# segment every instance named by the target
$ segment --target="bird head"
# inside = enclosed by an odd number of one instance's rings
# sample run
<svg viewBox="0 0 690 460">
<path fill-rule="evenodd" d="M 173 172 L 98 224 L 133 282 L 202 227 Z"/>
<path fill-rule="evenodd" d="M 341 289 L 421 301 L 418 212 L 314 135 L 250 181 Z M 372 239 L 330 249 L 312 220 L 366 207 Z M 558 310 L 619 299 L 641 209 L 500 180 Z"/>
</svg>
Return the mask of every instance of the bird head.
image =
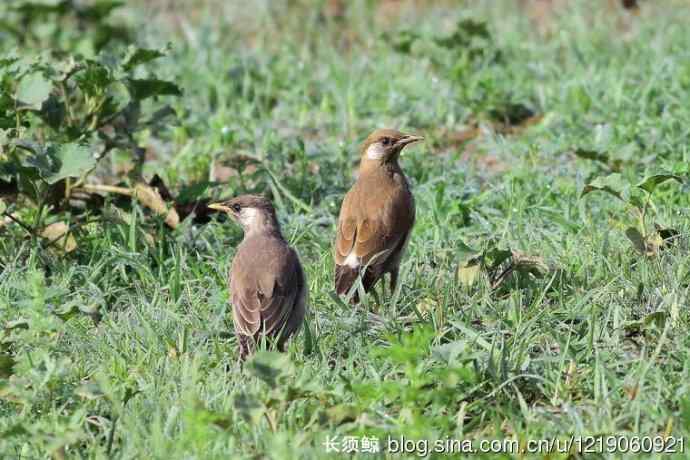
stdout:
<svg viewBox="0 0 690 460">
<path fill-rule="evenodd" d="M 369 162 L 373 161 L 381 163 L 393 162 L 397 160 L 405 146 L 425 139 L 419 136 L 405 134 L 395 130 L 389 129 L 378 129 L 368 136 L 362 145 L 361 152 L 362 162 Z"/>
<path fill-rule="evenodd" d="M 263 231 L 279 231 L 279 227 L 274 208 L 271 202 L 267 199 L 261 196 L 253 195 L 242 195 L 222 202 L 209 204 L 208 208 L 227 213 L 232 219 L 239 223 L 245 232 L 244 234 Z"/>
</svg>

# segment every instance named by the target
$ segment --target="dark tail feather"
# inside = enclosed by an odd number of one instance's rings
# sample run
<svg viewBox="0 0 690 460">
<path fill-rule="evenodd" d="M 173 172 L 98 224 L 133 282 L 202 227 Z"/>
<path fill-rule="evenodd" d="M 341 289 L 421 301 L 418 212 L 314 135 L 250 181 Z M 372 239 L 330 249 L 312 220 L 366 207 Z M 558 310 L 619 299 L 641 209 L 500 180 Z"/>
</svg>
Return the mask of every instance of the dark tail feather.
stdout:
<svg viewBox="0 0 690 460">
<path fill-rule="evenodd" d="M 353 269 L 347 266 L 336 265 L 335 270 L 335 288 L 338 295 L 347 295 L 356 281 L 359 274 L 359 269 Z M 356 291 L 351 302 L 358 303 L 358 297 Z"/>
<path fill-rule="evenodd" d="M 336 265 L 335 274 L 335 286 L 337 294 L 343 296 L 348 294 L 357 280 L 360 273 L 360 269 L 355 269 L 345 266 Z M 378 277 L 373 271 L 369 269 L 364 274 L 362 278 L 362 283 L 364 292 L 369 292 L 378 281 Z M 359 293 L 355 290 L 350 301 L 353 304 L 359 304 Z"/>
</svg>

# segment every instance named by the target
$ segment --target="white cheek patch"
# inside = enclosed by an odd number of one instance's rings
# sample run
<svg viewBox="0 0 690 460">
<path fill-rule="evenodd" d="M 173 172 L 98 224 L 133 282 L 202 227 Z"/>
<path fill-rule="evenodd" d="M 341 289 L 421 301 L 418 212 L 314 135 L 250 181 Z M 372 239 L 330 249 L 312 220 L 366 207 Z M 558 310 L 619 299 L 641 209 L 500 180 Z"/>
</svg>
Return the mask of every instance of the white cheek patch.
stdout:
<svg viewBox="0 0 690 460">
<path fill-rule="evenodd" d="M 378 142 L 373 144 L 372 144 L 367 148 L 366 153 L 366 157 L 371 160 L 379 160 L 383 158 L 385 152 L 383 146 Z"/>
<path fill-rule="evenodd" d="M 259 217 L 259 213 L 256 209 L 252 208 L 244 208 L 241 210 L 240 219 L 242 224 L 248 227 L 252 227 L 256 224 Z"/>
<path fill-rule="evenodd" d="M 360 263 L 359 259 L 356 255 L 354 250 L 353 249 L 344 261 L 343 264 L 353 269 L 359 267 Z"/>
</svg>

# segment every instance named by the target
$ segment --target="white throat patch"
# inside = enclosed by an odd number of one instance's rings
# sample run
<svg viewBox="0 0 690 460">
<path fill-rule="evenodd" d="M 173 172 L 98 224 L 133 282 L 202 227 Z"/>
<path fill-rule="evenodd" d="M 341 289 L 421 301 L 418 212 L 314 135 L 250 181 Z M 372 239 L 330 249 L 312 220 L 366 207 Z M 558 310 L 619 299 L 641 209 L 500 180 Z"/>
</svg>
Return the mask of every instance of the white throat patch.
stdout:
<svg viewBox="0 0 690 460">
<path fill-rule="evenodd" d="M 371 160 L 379 160 L 383 158 L 385 151 L 383 146 L 379 141 L 370 145 L 369 146 L 366 151 L 366 157 Z"/>
</svg>

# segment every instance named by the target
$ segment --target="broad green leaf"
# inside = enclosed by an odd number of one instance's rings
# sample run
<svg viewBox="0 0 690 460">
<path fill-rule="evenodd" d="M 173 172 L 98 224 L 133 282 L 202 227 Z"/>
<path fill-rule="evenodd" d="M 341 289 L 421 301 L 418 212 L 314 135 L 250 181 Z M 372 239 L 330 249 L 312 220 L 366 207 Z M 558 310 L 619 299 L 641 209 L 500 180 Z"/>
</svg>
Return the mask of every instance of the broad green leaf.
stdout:
<svg viewBox="0 0 690 460">
<path fill-rule="evenodd" d="M 108 86 L 106 93 L 106 99 L 100 111 L 100 117 L 105 118 L 112 117 L 125 110 L 131 101 L 131 97 L 127 88 L 124 84 L 118 81 L 119 82 L 114 82 Z"/>
<path fill-rule="evenodd" d="M 52 95 L 43 103 L 40 113 L 41 119 L 50 127 L 57 131 L 62 131 L 67 115 L 67 108 L 63 101 L 53 95 Z"/>
<path fill-rule="evenodd" d="M 249 363 L 250 372 L 273 388 L 277 385 L 280 378 L 292 372 L 292 364 L 288 355 L 281 353 L 269 351 L 261 351 L 256 353 Z"/>
<path fill-rule="evenodd" d="M 636 186 L 650 193 L 652 193 L 658 185 L 669 180 L 675 180 L 682 184 L 683 180 L 680 176 L 673 174 L 657 174 L 645 178 Z"/>
<path fill-rule="evenodd" d="M 387 33 L 382 36 L 388 42 L 395 51 L 404 54 L 410 54 L 410 53 L 415 42 L 420 39 L 420 35 L 414 31 L 408 30 L 402 30 L 395 33 Z"/>
<path fill-rule="evenodd" d="M 84 59 L 80 56 L 69 55 L 63 60 L 52 63 L 51 68 L 60 76 L 55 79 L 65 80 L 70 76 L 76 75 L 75 74 L 78 70 L 84 66 Z"/>
<path fill-rule="evenodd" d="M 150 97 L 171 95 L 169 96 L 179 96 L 183 93 L 176 84 L 172 82 L 155 79 L 127 79 L 128 86 L 133 99 L 138 100 L 143 100 Z"/>
<path fill-rule="evenodd" d="M 181 188 L 177 196 L 176 201 L 179 203 L 190 203 L 195 202 L 201 198 L 205 196 L 208 189 L 222 185 L 221 183 L 215 182 L 206 181 L 184 186 Z"/>
<path fill-rule="evenodd" d="M 465 243 L 461 240 L 457 240 L 457 253 L 458 261 L 463 264 L 471 259 L 480 255 L 480 252 L 472 248 Z"/>
<path fill-rule="evenodd" d="M 49 153 L 54 160 L 56 168 L 49 174 L 43 177 L 50 185 L 68 177 L 80 177 L 95 166 L 96 160 L 87 147 L 74 143 L 69 143 L 49 148 Z"/>
<path fill-rule="evenodd" d="M 122 66 L 125 71 L 130 71 L 137 66 L 165 56 L 165 53 L 159 50 L 153 49 L 148 49 L 130 46 L 123 60 Z"/>
<path fill-rule="evenodd" d="M 108 68 L 97 62 L 93 61 L 88 61 L 88 63 L 84 69 L 77 73 L 75 80 L 82 91 L 89 96 L 97 96 L 105 93 L 113 78 Z"/>
<path fill-rule="evenodd" d="M 655 326 L 662 330 L 665 325 L 666 320 L 668 316 L 668 313 L 664 311 L 658 311 L 649 314 L 642 320 L 643 326 Z"/>
<path fill-rule="evenodd" d="M 6 379 L 12 376 L 14 371 L 14 367 L 16 363 L 12 355 L 6 352 L 0 351 L 0 378 Z M 6 432 L 0 435 L 2 437 L 6 439 L 5 436 L 9 437 L 8 433 Z"/>
<path fill-rule="evenodd" d="M 239 413 L 245 420 L 253 425 L 257 424 L 263 414 L 264 409 L 261 403 L 252 395 L 242 392 L 241 392 L 234 397 L 233 404 L 235 411 Z"/>
<path fill-rule="evenodd" d="M 643 236 L 638 229 L 633 227 L 630 227 L 625 230 L 625 234 L 631 242 L 636 250 L 643 255 L 653 255 L 653 253 L 650 254 L 647 244 Z"/>
<path fill-rule="evenodd" d="M 646 196 L 642 196 L 643 194 L 640 190 L 636 189 L 632 189 L 629 197 L 628 198 L 628 203 L 635 207 L 641 210 L 645 207 Z"/>
<path fill-rule="evenodd" d="M 9 53 L 2 56 L 0 56 L 0 68 L 2 68 L 10 65 L 17 61 L 19 58 L 15 55 L 9 54 Z"/>
<path fill-rule="evenodd" d="M 25 151 L 30 152 L 29 156 L 22 156 L 20 162 L 22 167 L 34 169 L 41 178 L 48 175 L 55 169 L 53 158 L 46 153 L 46 149 L 43 146 L 31 141 L 23 140 L 19 140 L 15 142 L 15 146 Z"/>
<path fill-rule="evenodd" d="M 53 184 L 67 177 L 78 177 L 95 166 L 96 161 L 91 154 L 87 147 L 74 143 L 43 146 L 30 141 L 21 140 L 15 143 L 16 147 L 20 147 L 24 150 L 31 152 L 28 156 L 22 158 L 21 165 L 27 168 L 35 169 L 40 177 L 50 184 Z"/>
<path fill-rule="evenodd" d="M 326 409 L 326 414 L 328 418 L 333 424 L 337 426 L 347 422 L 351 422 L 357 419 L 361 412 L 356 406 L 349 404 L 337 404 Z"/>
<path fill-rule="evenodd" d="M 22 78 L 17 88 L 16 97 L 17 100 L 35 110 L 39 110 L 44 102 L 48 99 L 53 88 L 52 82 L 44 77 L 42 73 L 38 72 L 34 72 Z"/>
<path fill-rule="evenodd" d="M 609 160 L 609 155 L 605 152 L 600 152 L 595 150 L 591 150 L 579 148 L 574 151 L 575 155 L 580 158 L 589 160 L 596 161 L 607 164 Z"/>
<path fill-rule="evenodd" d="M 0 198 L 0 214 L 2 214 L 6 211 L 7 207 L 4 201 Z"/>
<path fill-rule="evenodd" d="M 26 319 L 20 318 L 20 319 L 9 321 L 5 324 L 4 329 L 8 331 L 10 331 L 16 329 L 25 329 L 23 330 L 29 329 L 29 321 Z"/>
<path fill-rule="evenodd" d="M 21 11 L 26 14 L 42 14 L 59 12 L 65 2 L 64 0 L 33 0 L 31 1 L 21 1 L 17 4 L 13 5 L 15 10 Z"/>
<path fill-rule="evenodd" d="M 498 247 L 492 242 L 489 246 L 484 252 L 483 256 L 484 264 L 489 270 L 493 270 L 512 257 L 512 249 L 503 249 Z"/>
<path fill-rule="evenodd" d="M 163 123 L 167 122 L 169 117 L 173 117 L 177 115 L 175 111 L 171 106 L 166 105 L 152 114 L 148 119 L 142 122 L 142 126 L 149 126 L 155 129 L 159 126 L 163 126 Z"/>
<path fill-rule="evenodd" d="M 79 312 L 79 308 L 73 303 L 66 305 L 61 307 L 53 311 L 54 314 L 64 321 L 67 321 L 72 318 L 76 316 Z"/>
<path fill-rule="evenodd" d="M 87 18 L 95 22 L 98 21 L 103 21 L 106 17 L 110 15 L 113 10 L 124 5 L 123 0 L 99 0 L 89 5 L 85 5 L 81 6 L 79 13 L 81 17 Z"/>
<path fill-rule="evenodd" d="M 483 21 L 479 21 L 469 18 L 458 21 L 454 33 L 447 37 L 443 38 L 439 38 L 434 41 L 439 45 L 446 48 L 463 50 L 467 48 L 471 48 L 474 43 L 491 42 L 491 35 L 488 29 L 487 23 Z"/>
<path fill-rule="evenodd" d="M 602 177 L 598 177 L 585 186 L 582 191 L 580 197 L 582 197 L 594 191 L 601 191 L 609 194 L 625 202 L 624 196 L 627 196 L 627 189 L 629 189 L 629 184 L 623 180 L 622 176 L 618 173 L 614 173 Z"/>
</svg>

